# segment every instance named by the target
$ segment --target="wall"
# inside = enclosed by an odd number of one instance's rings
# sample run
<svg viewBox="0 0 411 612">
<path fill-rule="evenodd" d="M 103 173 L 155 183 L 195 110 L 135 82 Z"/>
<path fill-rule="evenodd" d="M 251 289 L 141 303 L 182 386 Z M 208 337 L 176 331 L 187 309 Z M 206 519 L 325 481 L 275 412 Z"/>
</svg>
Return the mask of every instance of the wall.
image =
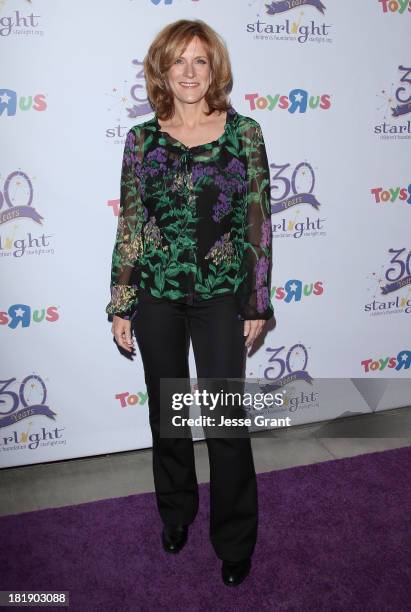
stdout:
<svg viewBox="0 0 411 612">
<path fill-rule="evenodd" d="M 258 0 L 90 0 L 86 2 L 62 0 L 3 0 L 0 4 L 2 79 L 0 95 L 1 164 L 0 169 L 0 231 L 1 301 L 0 466 L 19 465 L 151 446 L 146 390 L 139 352 L 132 360 L 122 356 L 115 345 L 105 309 L 109 299 L 110 263 L 117 219 L 122 148 L 128 128 L 153 116 L 145 92 L 141 63 L 152 38 L 163 25 L 180 18 L 201 18 L 214 27 L 227 41 L 234 71 L 233 106 L 241 113 L 257 119 L 262 126 L 272 171 L 273 250 L 272 295 L 277 323 L 247 362 L 247 376 L 278 384 L 289 375 L 289 399 L 282 411 L 296 424 L 408 405 L 410 394 L 410 316 L 411 306 L 410 217 L 411 59 L 409 53 L 410 3 L 401 0 L 266 2 Z M 195 378 L 194 356 L 190 351 L 191 375 Z"/>
</svg>

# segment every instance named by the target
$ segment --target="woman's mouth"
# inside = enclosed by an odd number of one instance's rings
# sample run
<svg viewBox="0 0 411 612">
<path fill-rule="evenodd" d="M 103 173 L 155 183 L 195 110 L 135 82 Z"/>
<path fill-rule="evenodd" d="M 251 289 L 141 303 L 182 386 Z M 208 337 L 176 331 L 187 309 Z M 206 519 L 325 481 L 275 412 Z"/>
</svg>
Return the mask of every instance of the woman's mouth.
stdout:
<svg viewBox="0 0 411 612">
<path fill-rule="evenodd" d="M 187 88 L 191 88 L 195 87 L 199 85 L 198 83 L 186 82 L 180 82 L 179 84 L 183 87 Z"/>
</svg>

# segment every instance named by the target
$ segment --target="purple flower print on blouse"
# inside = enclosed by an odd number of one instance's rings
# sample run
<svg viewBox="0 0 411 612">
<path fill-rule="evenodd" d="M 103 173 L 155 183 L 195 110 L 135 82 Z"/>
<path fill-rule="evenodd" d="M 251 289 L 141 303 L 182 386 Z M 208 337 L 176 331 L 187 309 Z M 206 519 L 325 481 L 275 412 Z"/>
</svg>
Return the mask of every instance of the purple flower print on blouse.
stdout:
<svg viewBox="0 0 411 612">
<path fill-rule="evenodd" d="M 124 150 L 124 155 L 123 162 L 126 167 L 130 167 L 135 161 L 135 156 L 134 152 L 135 144 L 135 136 L 133 132 L 129 131 L 126 138 Z"/>
<path fill-rule="evenodd" d="M 144 170 L 145 175 L 149 175 L 151 177 L 157 176 L 159 173 L 159 169 L 154 167 L 146 166 L 145 165 Z"/>
<path fill-rule="evenodd" d="M 159 163 L 165 163 L 167 159 L 167 155 L 165 149 L 161 146 L 157 147 L 151 151 L 146 155 L 146 159 L 149 161 L 156 161 Z"/>
<path fill-rule="evenodd" d="M 135 145 L 135 135 L 133 131 L 129 131 L 126 138 L 125 147 L 129 148 L 130 149 L 134 149 Z"/>
<path fill-rule="evenodd" d="M 267 285 L 262 287 L 258 287 L 257 290 L 257 310 L 259 313 L 263 313 L 265 311 L 269 304 L 269 298 Z"/>
<path fill-rule="evenodd" d="M 261 230 L 261 239 L 260 246 L 264 248 L 269 246 L 271 241 L 271 220 L 272 219 L 268 218 L 262 223 Z"/>
<path fill-rule="evenodd" d="M 204 176 L 211 176 L 215 174 L 216 170 L 216 168 L 207 166 L 203 164 L 198 163 L 193 166 L 192 173 L 192 178 L 193 182 L 195 182 L 200 178 Z"/>
<path fill-rule="evenodd" d="M 222 175 L 218 174 L 217 174 L 215 178 L 215 184 L 223 191 L 227 191 L 228 189 L 229 183 Z"/>
<path fill-rule="evenodd" d="M 222 192 L 229 193 L 237 192 L 239 193 L 243 192 L 246 188 L 246 182 L 242 180 L 241 181 L 236 178 L 227 179 L 218 173 L 215 178 L 215 183 L 219 188 Z"/>
<path fill-rule="evenodd" d="M 260 287 L 265 285 L 268 268 L 269 263 L 267 257 L 263 256 L 257 262 L 255 268 L 256 288 Z"/>
<path fill-rule="evenodd" d="M 269 319 L 272 315 L 271 276 L 271 253 L 272 231 L 270 227 L 270 171 L 261 128 L 255 120 L 239 114 L 233 109 L 227 115 L 227 127 L 223 137 L 212 143 L 197 146 L 188 156 L 188 147 L 180 147 L 159 128 L 156 117 L 133 127 L 125 133 L 124 159 L 121 176 L 120 217 L 113 252 L 110 285 L 113 289 L 113 297 L 106 309 L 107 313 L 131 317 L 136 311 L 140 284 L 157 296 L 186 301 L 192 290 L 205 299 L 222 294 L 233 294 L 238 290 L 239 313 L 242 319 Z M 202 274 L 192 275 L 193 252 L 198 257 Z M 137 286 L 132 284 L 135 278 L 142 282 Z M 236 281 L 242 279 L 241 288 Z"/>
<path fill-rule="evenodd" d="M 233 157 L 227 166 L 227 170 L 231 173 L 237 173 L 241 175 L 244 179 L 246 172 L 244 164 L 238 159 L 234 157 Z"/>
<path fill-rule="evenodd" d="M 130 131 L 127 135 L 126 142 L 124 150 L 123 163 L 123 167 L 126 168 L 134 167 L 135 173 L 138 178 L 142 178 L 142 165 L 141 161 L 138 156 L 135 152 L 135 147 L 136 141 L 134 132 Z"/>
<path fill-rule="evenodd" d="M 144 167 L 144 172 L 151 177 L 157 176 L 161 172 L 167 172 L 167 153 L 163 147 L 159 146 L 147 153 L 145 157 L 147 162 Z"/>
<path fill-rule="evenodd" d="M 218 199 L 217 203 L 213 207 L 213 212 L 212 217 L 215 222 L 220 222 L 223 217 L 228 214 L 231 210 L 231 202 L 228 198 L 224 193 L 220 193 Z"/>
<path fill-rule="evenodd" d="M 139 181 L 138 186 L 139 195 L 142 200 L 145 198 L 145 186 L 144 181 Z"/>
<path fill-rule="evenodd" d="M 134 165 L 136 175 L 140 178 L 142 175 L 142 164 L 140 159 L 135 151 L 136 144 L 136 140 L 135 135 L 133 131 L 129 131 L 126 138 L 124 150 L 123 161 L 123 166 L 128 168 Z"/>
</svg>

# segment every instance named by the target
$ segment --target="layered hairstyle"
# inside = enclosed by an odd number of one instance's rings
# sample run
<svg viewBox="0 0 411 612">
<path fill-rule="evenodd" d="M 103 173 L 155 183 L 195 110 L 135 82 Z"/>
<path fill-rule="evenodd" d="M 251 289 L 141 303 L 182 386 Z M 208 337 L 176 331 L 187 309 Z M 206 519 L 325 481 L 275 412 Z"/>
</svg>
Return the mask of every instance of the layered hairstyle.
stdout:
<svg viewBox="0 0 411 612">
<path fill-rule="evenodd" d="M 226 45 L 221 36 L 202 20 L 191 20 L 181 19 L 166 26 L 156 35 L 149 48 L 143 63 L 148 98 L 153 109 L 162 120 L 169 120 L 174 115 L 174 101 L 173 94 L 167 83 L 166 74 L 177 58 L 186 48 L 193 38 L 197 36 L 205 46 L 211 70 L 211 82 L 204 99 L 209 107 L 208 115 L 215 111 L 227 111 L 230 105 L 229 96 L 233 82 L 230 59 Z"/>
</svg>

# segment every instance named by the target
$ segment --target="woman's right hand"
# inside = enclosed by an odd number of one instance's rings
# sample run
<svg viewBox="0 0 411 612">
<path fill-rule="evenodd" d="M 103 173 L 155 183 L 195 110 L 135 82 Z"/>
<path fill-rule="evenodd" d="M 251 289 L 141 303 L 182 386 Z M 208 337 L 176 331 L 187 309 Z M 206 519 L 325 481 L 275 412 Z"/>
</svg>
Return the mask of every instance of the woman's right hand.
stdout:
<svg viewBox="0 0 411 612">
<path fill-rule="evenodd" d="M 121 347 L 126 350 L 130 352 L 134 349 L 134 339 L 132 338 L 131 325 L 131 321 L 118 316 L 114 314 L 113 319 L 112 327 L 111 329 L 117 343 Z"/>
</svg>

